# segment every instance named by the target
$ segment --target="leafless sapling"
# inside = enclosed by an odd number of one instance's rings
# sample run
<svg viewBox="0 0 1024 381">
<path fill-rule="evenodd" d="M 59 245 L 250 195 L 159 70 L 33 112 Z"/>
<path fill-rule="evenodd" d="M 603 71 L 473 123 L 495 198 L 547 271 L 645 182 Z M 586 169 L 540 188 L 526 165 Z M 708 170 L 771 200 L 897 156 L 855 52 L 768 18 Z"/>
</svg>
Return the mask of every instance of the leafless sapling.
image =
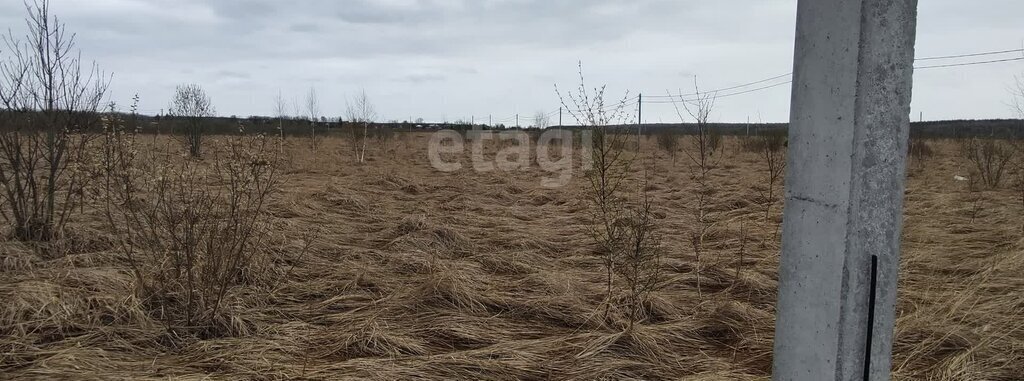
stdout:
<svg viewBox="0 0 1024 381">
<path fill-rule="evenodd" d="M 318 139 L 319 138 L 316 131 L 320 112 L 319 98 L 315 88 L 311 87 L 306 95 L 305 102 L 305 106 L 306 116 L 310 124 L 310 135 L 311 147 L 315 153 L 319 146 Z"/>
<path fill-rule="evenodd" d="M 285 136 L 284 131 L 284 121 L 288 116 L 288 110 L 287 104 L 282 95 L 280 91 L 275 97 L 274 100 L 274 108 L 275 116 L 277 119 L 278 124 L 277 128 L 280 139 L 283 141 Z"/>
<path fill-rule="evenodd" d="M 696 197 L 697 205 L 695 209 L 695 227 L 691 234 L 690 240 L 694 251 L 696 263 L 697 293 L 701 297 L 701 280 L 700 273 L 702 266 L 701 257 L 705 250 L 705 240 L 715 224 L 710 214 L 708 205 L 711 197 L 715 190 L 709 176 L 716 166 L 718 158 L 715 154 L 720 147 L 721 137 L 711 126 L 710 119 L 717 97 L 715 92 L 702 92 L 694 78 L 694 94 L 684 94 L 680 91 L 672 100 L 673 105 L 680 120 L 685 121 L 686 117 L 683 112 L 693 119 L 696 130 L 689 144 L 684 144 L 683 151 L 689 160 L 691 173 L 698 186 Z"/>
<path fill-rule="evenodd" d="M 555 90 L 564 108 L 577 124 L 586 127 L 592 136 L 592 142 L 588 143 L 584 140 L 583 146 L 590 144 L 589 156 L 583 159 L 589 163 L 589 168 L 586 172 L 587 182 L 587 197 L 591 205 L 589 209 L 591 220 L 588 230 L 597 245 L 597 254 L 601 259 L 605 272 L 606 299 L 604 305 L 604 314 L 607 319 L 614 292 L 614 281 L 616 266 L 624 249 L 627 231 L 621 222 L 627 212 L 624 196 L 621 189 L 625 183 L 632 159 L 623 149 L 624 142 L 628 135 L 620 132 L 612 125 L 625 119 L 627 94 L 620 101 L 605 105 L 605 85 L 588 91 L 580 62 L 579 67 L 579 85 L 575 91 L 561 92 L 556 85 Z"/>
<path fill-rule="evenodd" d="M 533 121 L 533 127 L 540 129 L 547 129 L 550 125 L 550 119 L 548 115 L 542 111 L 538 111 L 534 114 Z"/>
<path fill-rule="evenodd" d="M 358 163 L 364 163 L 367 144 L 370 134 L 369 128 L 378 116 L 375 108 L 364 90 L 362 90 L 348 102 L 346 112 L 349 126 L 349 136 L 351 145 Z"/>
</svg>

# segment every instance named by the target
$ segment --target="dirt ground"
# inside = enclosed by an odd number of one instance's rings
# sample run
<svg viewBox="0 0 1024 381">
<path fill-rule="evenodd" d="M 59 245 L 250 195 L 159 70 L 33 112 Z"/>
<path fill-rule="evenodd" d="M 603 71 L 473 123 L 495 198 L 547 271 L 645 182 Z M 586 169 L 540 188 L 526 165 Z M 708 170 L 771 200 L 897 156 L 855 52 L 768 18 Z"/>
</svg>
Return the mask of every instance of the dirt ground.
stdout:
<svg viewBox="0 0 1024 381">
<path fill-rule="evenodd" d="M 132 277 L 92 206 L 70 228 L 62 256 L 40 254 L 27 243 L 0 242 L 0 379 L 569 379 L 764 380 L 770 378 L 782 202 L 765 214 L 758 190 L 764 190 L 767 174 L 759 154 L 741 151 L 737 138 L 727 138 L 712 178 L 711 212 L 716 223 L 698 264 L 689 239 L 694 226 L 695 190 L 684 154 L 675 162 L 650 139 L 642 145 L 643 156 L 632 175 L 637 184 L 645 166 L 664 247 L 662 268 L 666 283 L 649 302 L 651 318 L 625 335 L 614 313 L 608 322 L 598 311 L 604 296 L 603 271 L 587 226 L 586 179 L 578 171 L 566 187 L 541 188 L 539 178 L 551 175 L 534 165 L 527 170 L 475 172 L 466 157 L 461 171 L 441 174 L 427 160 L 427 133 L 398 137 L 384 150 L 374 142 L 366 164 L 357 164 L 343 139 L 330 137 L 314 152 L 305 139 L 289 138 L 281 188 L 268 208 L 273 222 L 275 278 L 233 290 L 228 308 L 234 333 L 221 337 L 166 340 L 166 328 L 139 305 Z M 951 141 L 930 141 L 937 155 L 910 167 L 907 189 L 893 375 L 896 380 L 1024 380 L 1024 203 L 1013 189 L 974 191 L 953 176 L 970 174 Z"/>
</svg>

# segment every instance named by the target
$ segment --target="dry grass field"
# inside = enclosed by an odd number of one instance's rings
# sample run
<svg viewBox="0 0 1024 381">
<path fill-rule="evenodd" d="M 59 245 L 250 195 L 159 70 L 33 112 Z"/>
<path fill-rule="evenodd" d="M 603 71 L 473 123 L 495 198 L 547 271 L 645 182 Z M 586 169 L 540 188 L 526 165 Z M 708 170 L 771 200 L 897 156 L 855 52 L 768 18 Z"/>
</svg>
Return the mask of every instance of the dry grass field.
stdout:
<svg viewBox="0 0 1024 381">
<path fill-rule="evenodd" d="M 265 240 L 269 254 L 240 286 L 229 290 L 220 318 L 227 330 L 218 335 L 190 335 L 166 328 L 150 304 L 139 299 L 135 281 L 110 232 L 98 202 L 89 202 L 61 241 L 41 247 L 13 241 L 0 242 L 0 379 L 369 379 L 762 380 L 770 378 L 782 203 L 775 205 L 766 216 L 758 195 L 766 183 L 766 169 L 758 153 L 742 151 L 738 138 L 726 138 L 718 167 L 712 173 L 709 209 L 715 222 L 698 263 L 689 238 L 694 224 L 694 185 L 684 156 L 675 163 L 649 138 L 630 176 L 637 185 L 646 167 L 663 254 L 660 264 L 665 283 L 645 305 L 649 317 L 626 334 L 621 310 L 603 316 L 604 274 L 589 231 L 585 179 L 578 171 L 565 188 L 541 188 L 542 170 L 474 172 L 466 155 L 461 172 L 435 172 L 427 159 L 427 133 L 401 134 L 384 150 L 372 144 L 365 164 L 356 164 L 345 139 L 326 137 L 314 153 L 306 139 L 288 138 L 277 191 L 267 206 L 272 226 Z M 1024 380 L 1024 203 L 1011 187 L 973 191 L 954 175 L 969 176 L 968 163 L 958 156 L 955 141 L 930 141 L 936 155 L 912 166 L 907 186 L 901 275 L 893 373 L 896 380 Z"/>
</svg>

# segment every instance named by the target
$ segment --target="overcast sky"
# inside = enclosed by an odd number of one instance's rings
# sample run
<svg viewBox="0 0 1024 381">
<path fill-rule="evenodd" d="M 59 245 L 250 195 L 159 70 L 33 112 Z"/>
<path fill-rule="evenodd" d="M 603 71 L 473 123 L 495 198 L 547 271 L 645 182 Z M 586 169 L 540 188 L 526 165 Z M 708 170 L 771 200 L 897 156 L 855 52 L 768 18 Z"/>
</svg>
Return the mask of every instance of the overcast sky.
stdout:
<svg viewBox="0 0 1024 381">
<path fill-rule="evenodd" d="M 51 0 L 53 11 L 75 32 L 83 55 L 114 75 L 109 97 L 123 106 L 138 92 L 142 112 L 155 113 L 166 107 L 178 83 L 199 83 L 209 92 L 219 115 L 273 115 L 273 99 L 279 92 L 300 104 L 310 86 L 317 89 L 323 115 L 343 116 L 346 99 L 364 88 L 384 120 L 426 119 L 434 121 L 493 117 L 495 123 L 519 113 L 525 121 L 538 111 L 556 111 L 560 103 L 553 86 L 575 87 L 577 61 L 582 61 L 589 85 L 608 84 L 609 94 L 664 95 L 668 90 L 690 92 L 695 74 L 704 89 L 723 88 L 791 72 L 796 1 L 752 0 L 691 1 L 669 0 L 321 0 L 299 1 L 255 0 Z M 917 57 L 1012 49 L 1024 47 L 1024 0 L 920 0 Z M 1011 117 L 1008 89 L 1015 75 L 1024 74 L 1024 61 L 915 72 L 913 119 L 923 112 L 925 119 Z M 790 86 L 783 86 L 720 99 L 713 115 L 716 121 L 788 121 Z M 22 34 L 24 8 L 20 0 L 1 0 L 0 24 Z M 643 109 L 645 122 L 679 121 L 670 104 L 650 104 Z M 1016 54 L 979 59 L 1020 57 Z"/>
</svg>

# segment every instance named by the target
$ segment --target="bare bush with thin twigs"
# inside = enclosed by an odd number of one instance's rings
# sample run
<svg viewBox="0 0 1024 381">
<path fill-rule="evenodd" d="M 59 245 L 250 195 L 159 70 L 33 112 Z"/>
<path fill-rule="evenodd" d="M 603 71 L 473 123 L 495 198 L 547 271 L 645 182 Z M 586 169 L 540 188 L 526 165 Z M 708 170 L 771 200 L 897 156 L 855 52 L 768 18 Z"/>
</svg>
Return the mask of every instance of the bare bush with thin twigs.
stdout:
<svg viewBox="0 0 1024 381">
<path fill-rule="evenodd" d="M 919 171 L 924 169 L 925 162 L 934 155 L 934 151 L 925 138 L 917 136 L 911 136 L 908 148 L 908 153 L 910 160 L 910 166 L 911 168 Z"/>
<path fill-rule="evenodd" d="M 1015 154 L 1016 150 L 1012 143 L 1008 141 L 997 139 L 974 137 L 959 140 L 960 155 L 972 165 L 972 177 L 978 177 L 981 183 L 989 188 L 998 188 L 1002 183 L 1004 175 L 1008 169 Z"/>
<path fill-rule="evenodd" d="M 48 241 L 59 237 L 72 214 L 81 203 L 83 191 L 89 179 L 86 172 L 87 146 L 96 135 L 99 123 L 96 112 L 109 83 L 96 66 L 84 69 L 76 52 L 74 34 L 68 34 L 65 26 L 49 13 L 48 0 L 26 4 L 28 32 L 22 41 L 11 32 L 4 37 L 8 55 L 0 64 L 0 182 L 4 206 L 0 211 L 12 227 L 14 237 L 20 240 Z"/>
<path fill-rule="evenodd" d="M 641 189 L 641 198 L 636 205 L 628 209 L 625 218 L 624 240 L 625 248 L 621 256 L 620 273 L 626 283 L 627 319 L 627 331 L 632 332 L 635 323 L 644 321 L 648 316 L 646 309 L 650 295 L 662 286 L 661 267 L 661 259 L 662 251 L 661 240 L 653 209 L 653 202 L 650 196 L 645 190 Z M 646 188 L 647 182 L 645 181 L 642 188 Z"/>
<path fill-rule="evenodd" d="M 1019 76 L 1015 76 L 1015 81 L 1014 85 L 1011 89 L 1011 105 L 1019 118 L 1024 118 L 1024 74 Z"/>
<path fill-rule="evenodd" d="M 136 279 L 140 298 L 148 309 L 172 331 L 212 336 L 224 334 L 232 324 L 223 309 L 231 292 L 237 285 L 255 280 L 253 265 L 261 261 L 264 240 L 268 232 L 267 202 L 277 186 L 277 162 L 267 139 L 262 136 L 226 138 L 220 150 L 203 162 L 178 155 L 148 156 L 139 149 L 133 132 L 123 130 L 117 117 L 112 116 L 105 136 L 102 162 L 104 184 L 102 192 L 107 220 L 117 239 L 117 245 Z"/>
<path fill-rule="evenodd" d="M 379 145 L 381 152 L 386 153 L 391 149 L 390 143 L 398 138 L 398 135 L 395 129 L 391 127 L 391 123 L 374 128 L 373 135 Z"/>
<path fill-rule="evenodd" d="M 764 161 L 766 173 L 766 189 L 760 193 L 763 201 L 765 217 L 766 222 L 768 220 L 772 206 L 778 201 L 779 196 L 776 189 L 780 182 L 786 166 L 786 141 L 787 137 L 785 131 L 766 131 L 758 135 L 758 140 L 760 140 L 761 156 Z"/>
<path fill-rule="evenodd" d="M 199 84 L 185 84 L 177 87 L 168 112 L 169 116 L 183 119 L 185 124 L 183 133 L 185 146 L 192 157 L 201 157 L 202 141 L 206 122 L 205 119 L 213 116 L 215 112 L 210 98 Z"/>
<path fill-rule="evenodd" d="M 1018 167 L 1016 173 L 1016 175 L 1014 183 L 1014 187 L 1018 193 L 1021 201 L 1021 205 L 1024 206 L 1024 167 Z"/>
<path fill-rule="evenodd" d="M 656 141 L 659 147 L 667 153 L 671 157 L 673 165 L 675 165 L 679 148 L 680 134 L 670 128 L 662 128 L 656 132 Z"/>
</svg>

